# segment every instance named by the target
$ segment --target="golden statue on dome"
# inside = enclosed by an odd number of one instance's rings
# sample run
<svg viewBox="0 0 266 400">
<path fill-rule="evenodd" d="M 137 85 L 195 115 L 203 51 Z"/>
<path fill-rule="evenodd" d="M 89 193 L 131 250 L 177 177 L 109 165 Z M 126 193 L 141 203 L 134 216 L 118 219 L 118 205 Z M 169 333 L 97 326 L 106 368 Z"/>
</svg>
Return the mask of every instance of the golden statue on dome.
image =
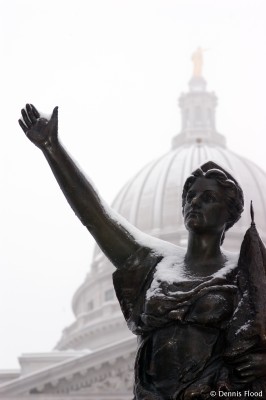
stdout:
<svg viewBox="0 0 266 400">
<path fill-rule="evenodd" d="M 200 78 L 198 77 L 202 77 L 203 58 L 203 52 L 204 50 L 200 47 L 198 47 L 192 55 L 193 71 L 193 77 Z"/>
</svg>

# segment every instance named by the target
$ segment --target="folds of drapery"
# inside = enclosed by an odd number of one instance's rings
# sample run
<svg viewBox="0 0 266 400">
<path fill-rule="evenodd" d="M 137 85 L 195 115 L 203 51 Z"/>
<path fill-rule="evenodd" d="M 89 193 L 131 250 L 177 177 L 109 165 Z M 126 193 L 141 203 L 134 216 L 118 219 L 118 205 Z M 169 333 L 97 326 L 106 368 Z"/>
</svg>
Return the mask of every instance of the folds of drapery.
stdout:
<svg viewBox="0 0 266 400">
<path fill-rule="evenodd" d="M 266 251 L 265 246 L 261 239 L 255 226 L 253 209 L 251 203 L 251 214 L 252 222 L 244 237 L 241 247 L 238 265 L 237 285 L 238 289 L 238 296 L 236 308 L 227 330 L 227 347 L 225 356 L 229 361 L 253 352 L 266 350 Z M 266 389 L 266 382 L 264 377 L 260 381 L 262 388 Z"/>
</svg>

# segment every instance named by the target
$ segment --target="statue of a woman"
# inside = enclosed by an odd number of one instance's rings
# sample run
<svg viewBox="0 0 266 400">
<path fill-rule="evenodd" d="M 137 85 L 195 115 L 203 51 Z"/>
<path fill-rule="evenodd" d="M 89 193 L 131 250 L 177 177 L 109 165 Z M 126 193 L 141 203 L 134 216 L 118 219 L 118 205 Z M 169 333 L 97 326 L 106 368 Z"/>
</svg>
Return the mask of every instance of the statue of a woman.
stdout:
<svg viewBox="0 0 266 400">
<path fill-rule="evenodd" d="M 139 346 L 136 358 L 134 400 L 211 399 L 220 393 L 236 393 L 235 397 L 249 398 L 248 390 L 265 392 L 266 382 L 265 305 L 254 306 L 256 300 L 261 304 L 266 288 L 265 284 L 264 248 L 260 241 L 254 258 L 249 247 L 250 243 L 259 241 L 253 231 L 249 234 L 242 249 L 239 264 L 238 256 L 220 249 L 224 234 L 240 217 L 243 207 L 243 193 L 236 180 L 222 168 L 212 162 L 207 162 L 194 172 L 186 181 L 183 192 L 183 212 L 185 225 L 188 231 L 188 245 L 185 249 L 143 234 L 103 204 L 95 190 L 78 168 L 58 140 L 58 108 L 54 109 L 50 120 L 42 118 L 34 106 L 27 104 L 19 123 L 28 138 L 41 149 L 72 209 L 94 237 L 100 247 L 117 269 L 113 277 L 116 293 L 129 328 L 139 339 Z M 257 263 L 253 268 L 253 275 L 249 273 L 249 263 Z M 254 276 L 257 264 L 262 278 Z M 243 307 L 249 314 L 243 313 Z"/>
<path fill-rule="evenodd" d="M 191 58 L 193 63 L 193 77 L 200 78 L 198 77 L 202 77 L 203 61 L 203 51 L 201 47 L 198 47 L 196 51 L 193 53 Z"/>
</svg>

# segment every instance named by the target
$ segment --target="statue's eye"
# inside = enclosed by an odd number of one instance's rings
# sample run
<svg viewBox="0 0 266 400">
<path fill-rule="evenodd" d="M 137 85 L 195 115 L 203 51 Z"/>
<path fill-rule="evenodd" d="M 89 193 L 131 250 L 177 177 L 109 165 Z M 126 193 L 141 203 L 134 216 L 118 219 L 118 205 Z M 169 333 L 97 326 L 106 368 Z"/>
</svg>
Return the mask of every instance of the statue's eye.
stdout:
<svg viewBox="0 0 266 400">
<path fill-rule="evenodd" d="M 188 192 L 186 197 L 186 201 L 189 203 L 192 201 L 195 195 L 195 193 L 193 192 Z"/>
<path fill-rule="evenodd" d="M 214 196 L 216 195 L 210 192 L 205 192 L 204 196 L 204 200 L 208 202 L 216 202 L 217 200 L 216 196 Z"/>
</svg>

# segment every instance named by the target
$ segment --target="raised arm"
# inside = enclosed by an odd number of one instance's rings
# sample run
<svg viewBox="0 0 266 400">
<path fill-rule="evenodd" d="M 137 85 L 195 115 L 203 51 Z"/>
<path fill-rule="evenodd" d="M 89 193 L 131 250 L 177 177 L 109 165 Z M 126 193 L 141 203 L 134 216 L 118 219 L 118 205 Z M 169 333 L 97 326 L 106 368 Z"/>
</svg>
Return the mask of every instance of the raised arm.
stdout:
<svg viewBox="0 0 266 400">
<path fill-rule="evenodd" d="M 22 118 L 18 121 L 26 135 L 37 147 L 41 149 L 50 166 L 57 181 L 67 200 L 77 216 L 94 237 L 98 244 L 106 255 L 116 267 L 122 267 L 128 256 L 137 250 L 140 246 L 124 226 L 111 216 L 107 209 L 103 205 L 98 195 L 91 184 L 83 174 L 60 143 L 58 136 L 58 106 L 54 109 L 50 120 L 41 117 L 38 111 L 33 105 L 27 104 L 25 109 L 21 110 Z"/>
</svg>

